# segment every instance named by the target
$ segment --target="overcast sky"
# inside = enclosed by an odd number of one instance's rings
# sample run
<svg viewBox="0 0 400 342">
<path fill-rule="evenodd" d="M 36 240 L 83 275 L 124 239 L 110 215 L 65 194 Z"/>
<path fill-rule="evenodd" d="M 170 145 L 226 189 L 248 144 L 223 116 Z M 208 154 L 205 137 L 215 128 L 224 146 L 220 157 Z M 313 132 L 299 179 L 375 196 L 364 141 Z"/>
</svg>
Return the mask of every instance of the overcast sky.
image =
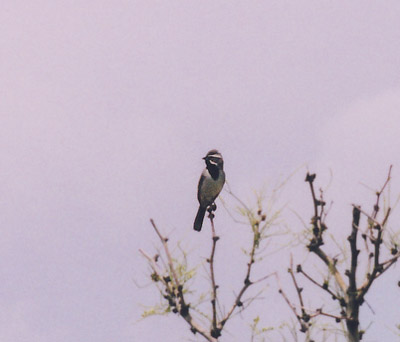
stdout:
<svg viewBox="0 0 400 342">
<path fill-rule="evenodd" d="M 400 155 L 400 4 L 397 0 L 383 2 L 371 1 L 331 2 L 311 1 L 90 1 L 4 1 L 0 7 L 0 340 L 7 342 L 94 341 L 98 342 L 171 341 L 194 339 L 185 324 L 176 317 L 158 317 L 138 322 L 144 305 L 155 303 L 159 299 L 152 288 L 138 288 L 135 283 L 146 284 L 146 264 L 137 251 L 142 248 L 152 253 L 157 240 L 147 219 L 153 217 L 172 242 L 182 240 L 203 257 L 209 253 L 209 223 L 200 234 L 192 232 L 192 223 L 198 206 L 196 196 L 198 178 L 204 166 L 201 159 L 210 148 L 218 148 L 224 156 L 227 178 L 234 191 L 245 201 L 254 200 L 253 191 L 275 182 L 301 168 L 287 185 L 282 200 L 300 213 L 311 216 L 308 190 L 303 180 L 307 169 L 318 172 L 321 185 L 330 185 L 327 195 L 335 201 L 330 220 L 340 230 L 347 230 L 341 223 L 350 221 L 350 203 L 371 203 L 374 194 L 361 183 L 376 189 L 383 184 L 390 164 L 394 164 L 392 191 L 393 200 L 399 195 Z M 388 277 L 392 282 L 380 280 L 370 299 L 376 313 L 365 341 L 392 341 L 397 337 L 388 330 L 400 323 L 396 267 Z M 220 205 L 217 214 L 221 235 L 220 260 L 229 275 L 231 250 L 224 240 L 239 244 L 242 234 Z M 244 328 L 220 341 L 248 341 L 247 321 L 237 317 L 237 325 Z M 279 302 L 282 311 L 268 312 L 268 302 L 264 302 L 266 325 L 271 315 L 286 319 L 290 313 L 283 302 Z M 278 297 L 267 290 L 265 298 Z M 221 280 L 232 281 L 221 273 Z"/>
</svg>

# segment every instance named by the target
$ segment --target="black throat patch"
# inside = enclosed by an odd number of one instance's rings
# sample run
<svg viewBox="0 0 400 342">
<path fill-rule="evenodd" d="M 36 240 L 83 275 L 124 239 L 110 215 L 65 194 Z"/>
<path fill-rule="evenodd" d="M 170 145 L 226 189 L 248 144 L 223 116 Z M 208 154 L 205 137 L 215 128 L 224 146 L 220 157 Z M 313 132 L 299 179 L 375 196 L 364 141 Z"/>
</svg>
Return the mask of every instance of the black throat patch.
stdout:
<svg viewBox="0 0 400 342">
<path fill-rule="evenodd" d="M 211 163 L 207 162 L 207 168 L 211 176 L 214 180 L 217 180 L 219 176 L 219 168 L 218 166 Z"/>
</svg>

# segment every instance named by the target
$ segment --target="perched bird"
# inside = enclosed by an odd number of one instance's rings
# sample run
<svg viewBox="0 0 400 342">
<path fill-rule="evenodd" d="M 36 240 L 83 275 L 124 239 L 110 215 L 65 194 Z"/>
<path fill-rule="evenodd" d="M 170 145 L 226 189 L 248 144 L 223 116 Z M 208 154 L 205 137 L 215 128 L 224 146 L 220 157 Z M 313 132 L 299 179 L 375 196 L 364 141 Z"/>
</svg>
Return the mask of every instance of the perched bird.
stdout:
<svg viewBox="0 0 400 342">
<path fill-rule="evenodd" d="M 206 167 L 202 173 L 198 185 L 198 191 L 197 196 L 200 204 L 194 223 L 194 230 L 200 231 L 202 227 L 204 217 L 208 206 L 212 205 L 224 186 L 225 180 L 225 174 L 223 170 L 223 159 L 221 154 L 216 150 L 214 149 L 209 151 L 204 159 L 206 164 Z"/>
</svg>

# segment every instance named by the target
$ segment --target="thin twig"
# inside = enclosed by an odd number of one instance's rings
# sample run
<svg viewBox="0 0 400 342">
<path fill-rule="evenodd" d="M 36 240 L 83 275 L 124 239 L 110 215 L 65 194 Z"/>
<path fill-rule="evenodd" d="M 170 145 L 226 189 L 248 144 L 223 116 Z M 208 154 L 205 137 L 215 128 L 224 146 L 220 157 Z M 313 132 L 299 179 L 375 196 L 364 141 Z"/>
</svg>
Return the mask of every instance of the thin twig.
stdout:
<svg viewBox="0 0 400 342">
<path fill-rule="evenodd" d="M 322 224 L 321 219 L 318 214 L 318 206 L 323 204 L 323 201 L 319 201 L 316 197 L 313 183 L 315 179 L 316 175 L 307 173 L 305 181 L 309 183 L 313 202 L 314 208 L 314 216 L 312 220 L 314 225 L 314 236 L 315 236 L 308 246 L 310 251 L 314 253 L 327 265 L 329 270 L 334 276 L 336 282 L 345 297 L 347 295 L 346 293 L 347 287 L 340 273 L 336 267 L 336 263 L 319 247 L 322 245 Z M 319 232 L 315 232 L 316 229 Z"/>
<path fill-rule="evenodd" d="M 381 223 L 376 220 L 379 210 L 380 198 L 387 185 L 388 185 L 391 179 L 392 164 L 389 168 L 388 175 L 384 184 L 380 190 L 376 194 L 376 202 L 373 208 L 373 214 L 367 217 L 375 223 L 375 228 L 378 232 L 376 237 L 370 241 L 374 244 L 374 263 L 373 267 L 372 272 L 367 274 L 367 278 L 359 289 L 358 299 L 363 300 L 366 294 L 374 281 L 388 269 L 397 261 L 398 257 L 395 257 L 386 262 L 386 267 L 384 263 L 380 263 L 380 254 L 381 246 L 383 243 L 383 239 L 384 229 L 389 217 L 391 212 L 391 208 L 389 207 L 385 214 L 383 221 Z"/>
<path fill-rule="evenodd" d="M 214 266 L 214 257 L 216 248 L 216 244 L 219 238 L 220 237 L 216 236 L 213 218 L 213 214 L 211 210 L 210 209 L 209 217 L 211 222 L 212 238 L 212 246 L 211 255 L 208 261 L 209 261 L 210 267 L 210 272 L 212 288 L 212 297 L 211 301 L 212 307 L 212 334 L 218 335 L 213 337 L 218 337 L 220 333 L 217 330 L 217 312 L 216 308 L 217 300 L 217 287 L 215 279 Z"/>
<path fill-rule="evenodd" d="M 312 196 L 314 208 L 314 217 L 317 218 L 318 216 L 318 208 L 317 201 L 314 188 L 313 183 L 314 180 L 316 175 L 307 173 L 306 180 L 307 183 L 308 181 L 310 188 L 310 189 Z"/>
<path fill-rule="evenodd" d="M 259 236 L 259 226 L 257 225 L 253 231 L 253 239 L 252 248 L 249 256 L 249 260 L 243 286 L 236 297 L 234 302 L 231 308 L 225 316 L 220 322 L 219 326 L 221 330 L 232 315 L 234 311 L 239 305 L 240 308 L 243 304 L 242 301 L 242 297 L 248 288 L 256 282 L 250 281 L 251 271 L 252 271 L 252 267 L 255 261 L 255 253 L 258 246 L 259 240 L 258 242 Z M 266 276 L 257 281 L 260 281 L 269 277 Z"/>
<path fill-rule="evenodd" d="M 168 261 L 168 265 L 174 279 L 176 285 L 180 284 L 179 283 L 179 282 L 173 263 L 172 257 L 169 250 L 167 242 L 168 240 L 167 238 L 163 237 L 155 224 L 154 220 L 152 219 L 150 219 L 150 221 L 153 227 L 161 241 L 163 245 Z"/>
<path fill-rule="evenodd" d="M 310 314 L 310 318 L 313 318 L 319 316 L 317 315 L 322 315 L 328 317 L 335 318 L 337 320 L 345 320 L 348 318 L 344 316 L 339 316 L 331 314 L 324 312 L 320 309 L 318 309 L 314 314 Z"/>
<path fill-rule="evenodd" d="M 153 218 L 150 221 L 154 229 L 161 241 L 168 261 L 168 267 L 169 271 L 172 276 L 174 281 L 174 285 L 170 288 L 169 281 L 168 283 L 160 277 L 165 285 L 167 291 L 172 297 L 172 293 L 180 299 L 176 303 L 177 308 L 179 313 L 185 320 L 189 325 L 193 333 L 198 333 L 204 337 L 207 341 L 212 342 L 217 342 L 217 339 L 211 335 L 198 323 L 194 319 L 190 313 L 189 309 L 190 305 L 186 304 L 184 297 L 183 290 L 183 286 L 180 282 L 178 277 L 174 266 L 172 257 L 167 244 L 168 239 L 163 236 L 155 224 Z"/>
<path fill-rule="evenodd" d="M 328 286 L 325 286 L 320 284 L 316 281 L 310 276 L 306 273 L 304 271 L 301 266 L 302 265 L 298 265 L 297 268 L 299 273 L 300 272 L 302 274 L 310 281 L 314 284 L 330 294 L 332 297 L 337 298 L 337 295 L 330 290 Z"/>
<path fill-rule="evenodd" d="M 282 296 L 294 314 L 299 323 L 301 327 L 300 331 L 304 332 L 308 331 L 308 325 L 304 322 L 303 321 L 300 315 L 297 313 L 295 305 L 291 303 L 288 297 L 284 291 L 280 281 L 279 275 L 276 272 L 275 274 L 279 288 L 279 292 Z"/>
<path fill-rule="evenodd" d="M 293 257 L 291 253 L 290 262 L 290 267 L 288 270 L 288 271 L 291 276 L 293 282 L 295 286 L 296 291 L 299 299 L 301 309 L 303 316 L 305 313 L 304 309 L 304 304 L 302 296 L 302 291 L 303 289 L 299 287 L 296 279 L 294 275 L 293 268 Z"/>
</svg>

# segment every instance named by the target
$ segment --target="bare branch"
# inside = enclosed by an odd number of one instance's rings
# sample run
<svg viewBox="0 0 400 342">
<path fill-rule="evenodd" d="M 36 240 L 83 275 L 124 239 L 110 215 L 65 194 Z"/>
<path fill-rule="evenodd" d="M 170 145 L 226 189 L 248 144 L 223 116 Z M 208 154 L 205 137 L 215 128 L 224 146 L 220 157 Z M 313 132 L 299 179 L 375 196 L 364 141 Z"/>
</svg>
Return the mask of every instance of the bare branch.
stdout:
<svg viewBox="0 0 400 342">
<path fill-rule="evenodd" d="M 325 283 L 322 285 L 320 284 L 316 281 L 310 276 L 306 273 L 304 271 L 301 266 L 302 265 L 297 265 L 297 272 L 301 273 L 302 274 L 310 281 L 314 284 L 330 294 L 332 297 L 333 298 L 337 298 L 338 296 L 330 290 L 327 284 Z"/>
<path fill-rule="evenodd" d="M 217 313 L 216 309 L 217 299 L 217 290 L 218 286 L 216 285 L 214 269 L 214 258 L 215 254 L 216 244 L 219 239 L 215 232 L 214 222 L 213 219 L 214 215 L 212 212 L 212 208 L 209 211 L 209 217 L 211 222 L 212 238 L 212 246 L 211 255 L 208 261 L 210 265 L 210 271 L 212 290 L 212 297 L 211 301 L 212 307 L 212 328 L 211 335 L 217 339 L 220 335 L 220 329 L 217 328 Z"/>
<path fill-rule="evenodd" d="M 380 198 L 387 185 L 388 185 L 391 179 L 392 164 L 389 169 L 388 175 L 384 184 L 380 190 L 376 194 L 376 202 L 373 208 L 373 212 L 371 216 L 366 215 L 370 220 L 374 222 L 375 226 L 374 227 L 377 232 L 377 236 L 371 240 L 374 246 L 374 263 L 373 267 L 372 272 L 367 274 L 367 278 L 359 289 L 358 298 L 361 302 L 366 294 L 374 281 L 395 263 L 400 255 L 394 257 L 383 263 L 380 263 L 380 257 L 381 247 L 383 243 L 383 239 L 384 229 L 387 222 L 391 213 L 391 208 L 389 207 L 385 214 L 383 221 L 381 223 L 376 220 L 380 207 Z"/>
<path fill-rule="evenodd" d="M 340 316 L 327 313 L 322 311 L 322 309 L 317 309 L 315 313 L 310 314 L 310 318 L 314 318 L 320 315 L 322 315 L 328 317 L 334 318 L 336 321 L 345 320 L 348 318 L 344 316 Z"/>
<path fill-rule="evenodd" d="M 155 224 L 153 218 L 150 221 L 154 229 L 161 241 L 168 261 L 168 269 L 172 276 L 174 281 L 174 285 L 170 285 L 165 279 L 161 278 L 168 294 L 169 295 L 168 299 L 175 303 L 178 312 L 185 320 L 189 325 L 193 333 L 198 333 L 204 337 L 207 341 L 212 342 L 217 342 L 217 339 L 211 335 L 197 322 L 194 319 L 190 313 L 190 305 L 186 304 L 183 291 L 183 286 L 180 282 L 176 272 L 171 254 L 168 247 L 168 239 L 163 236 Z M 145 252 L 141 252 L 150 262 L 149 257 Z M 180 300 L 173 301 L 176 296 Z M 154 266 L 154 262 L 150 263 Z"/>
<path fill-rule="evenodd" d="M 349 276 L 349 287 L 348 291 L 354 293 L 355 293 L 357 289 L 356 280 L 356 275 L 358 260 L 359 251 L 357 248 L 357 237 L 358 229 L 360 218 L 360 212 L 359 207 L 353 207 L 353 211 L 352 232 L 348 239 L 350 245 L 351 255 L 351 266 Z"/>
<path fill-rule="evenodd" d="M 303 322 L 302 316 L 300 316 L 297 312 L 295 305 L 291 303 L 288 297 L 284 291 L 280 281 L 279 275 L 276 272 L 275 274 L 279 288 L 279 292 L 282 296 L 287 304 L 294 314 L 300 325 L 300 331 L 304 333 L 308 331 L 309 327 L 309 326 L 307 323 Z"/>
<path fill-rule="evenodd" d="M 303 317 L 305 313 L 304 309 L 304 304 L 302 296 L 302 291 L 303 289 L 299 287 L 293 272 L 293 257 L 291 253 L 290 262 L 290 267 L 288 270 L 289 274 L 290 274 L 296 290 L 299 300 L 302 313 Z"/>
<path fill-rule="evenodd" d="M 263 216 L 261 210 L 259 210 L 259 220 L 252 223 L 253 233 L 253 239 L 251 251 L 249 255 L 249 260 L 243 286 L 236 297 L 234 302 L 230 309 L 220 322 L 219 324 L 219 328 L 222 329 L 226 323 L 230 318 L 237 307 L 242 307 L 243 305 L 242 298 L 244 294 L 250 286 L 254 284 L 262 281 L 268 278 L 270 275 L 265 276 L 261 278 L 256 281 L 251 281 L 250 279 L 253 265 L 255 262 L 255 254 L 260 242 L 261 237 L 260 232 L 260 222 L 266 219 L 264 214 Z"/>
</svg>

